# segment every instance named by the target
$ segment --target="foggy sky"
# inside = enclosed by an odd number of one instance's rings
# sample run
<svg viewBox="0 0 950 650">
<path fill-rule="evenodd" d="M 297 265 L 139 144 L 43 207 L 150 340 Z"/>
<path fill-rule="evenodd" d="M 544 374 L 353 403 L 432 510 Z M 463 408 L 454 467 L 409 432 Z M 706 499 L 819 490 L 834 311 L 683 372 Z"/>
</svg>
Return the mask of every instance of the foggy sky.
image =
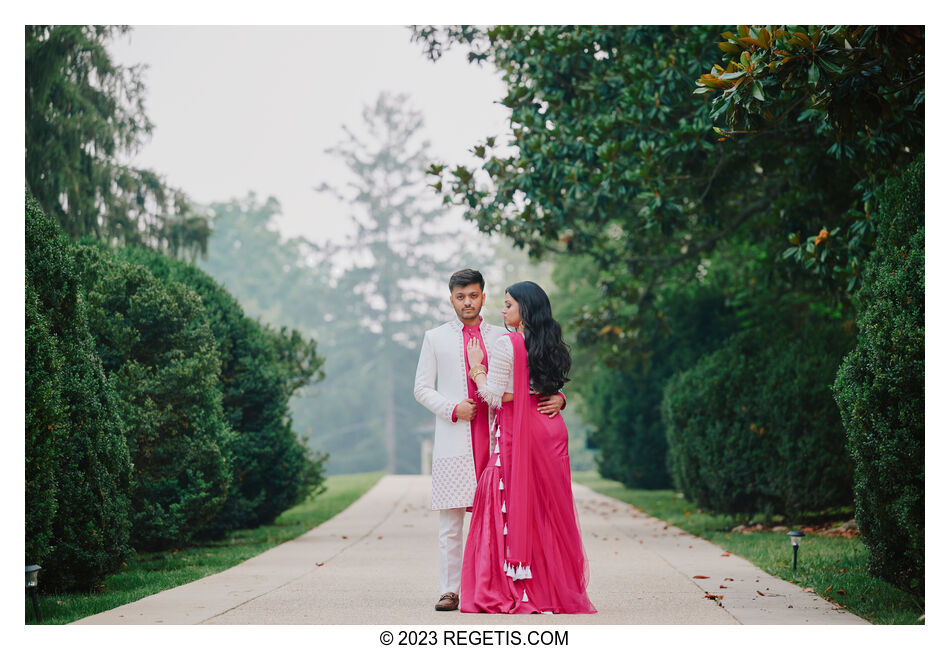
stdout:
<svg viewBox="0 0 950 650">
<path fill-rule="evenodd" d="M 130 163 L 156 171 L 199 203 L 230 200 L 254 191 L 261 200 L 272 194 L 280 201 L 285 213 L 278 226 L 284 236 L 303 235 L 315 241 L 338 239 L 349 230 L 345 207 L 312 189 L 322 182 L 343 185 L 348 177 L 341 164 L 324 151 L 341 140 L 343 123 L 358 131 L 363 106 L 374 102 L 380 91 L 409 94 L 411 103 L 426 118 L 422 136 L 430 140 L 432 155 L 452 163 L 474 161 L 467 150 L 486 136 L 508 134 L 508 111 L 498 104 L 505 87 L 491 65 L 468 64 L 464 49 L 451 50 L 436 64 L 424 58 L 420 45 L 411 43 L 408 27 L 259 26 L 227 27 L 140 26 L 113 40 L 108 47 L 116 62 L 124 65 L 145 64 L 146 112 L 154 126 L 154 133 Z"/>
</svg>

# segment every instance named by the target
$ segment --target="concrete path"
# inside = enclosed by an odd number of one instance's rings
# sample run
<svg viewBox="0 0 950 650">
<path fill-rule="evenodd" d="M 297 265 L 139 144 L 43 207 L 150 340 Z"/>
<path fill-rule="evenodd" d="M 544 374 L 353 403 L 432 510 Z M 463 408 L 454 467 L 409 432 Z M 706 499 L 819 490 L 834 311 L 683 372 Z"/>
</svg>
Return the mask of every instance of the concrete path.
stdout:
<svg viewBox="0 0 950 650">
<path fill-rule="evenodd" d="M 594 615 L 560 616 L 506 616 L 433 611 L 439 595 L 436 549 L 438 513 L 429 510 L 429 476 L 396 476 L 384 476 L 369 492 L 333 519 L 297 538 L 220 573 L 81 620 L 77 624 L 368 624 L 376 625 L 595 624 L 864 624 L 868 622 L 794 585 L 764 573 L 744 559 L 726 554 L 721 548 L 649 516 L 633 507 L 574 483 L 583 539 L 591 563 L 589 596 L 600 612 Z M 707 599 L 707 592 L 722 599 Z"/>
</svg>

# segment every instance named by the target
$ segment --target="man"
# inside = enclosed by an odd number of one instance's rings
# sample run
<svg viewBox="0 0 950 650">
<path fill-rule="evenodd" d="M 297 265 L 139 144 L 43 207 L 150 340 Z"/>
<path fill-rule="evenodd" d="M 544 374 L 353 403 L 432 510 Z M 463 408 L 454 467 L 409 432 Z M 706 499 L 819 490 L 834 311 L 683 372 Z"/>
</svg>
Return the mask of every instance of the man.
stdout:
<svg viewBox="0 0 950 650">
<path fill-rule="evenodd" d="M 462 536 L 465 510 L 472 507 L 478 477 L 485 468 L 490 452 L 490 421 L 494 415 L 486 403 L 477 398 L 477 387 L 469 376 L 470 369 L 464 349 L 475 338 L 485 354 L 485 366 L 490 368 L 489 354 L 495 342 L 507 332 L 504 328 L 487 324 L 479 315 L 485 300 L 483 277 L 477 270 L 465 269 L 453 274 L 449 281 L 450 301 L 457 318 L 425 333 L 415 378 L 414 398 L 437 416 L 432 457 L 432 510 L 440 510 L 439 558 L 441 595 L 435 609 L 443 612 L 458 609 L 463 551 Z M 539 402 L 539 411 L 552 416 L 565 406 L 565 397 L 558 393 Z"/>
</svg>

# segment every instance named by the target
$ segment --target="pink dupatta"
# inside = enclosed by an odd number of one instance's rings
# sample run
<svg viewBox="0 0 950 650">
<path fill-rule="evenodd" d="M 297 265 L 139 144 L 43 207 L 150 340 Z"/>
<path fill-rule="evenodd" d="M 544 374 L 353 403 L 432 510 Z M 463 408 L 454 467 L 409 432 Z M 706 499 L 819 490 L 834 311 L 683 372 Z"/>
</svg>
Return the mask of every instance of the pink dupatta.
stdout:
<svg viewBox="0 0 950 650">
<path fill-rule="evenodd" d="M 513 431 L 503 433 L 511 436 L 511 459 L 503 459 L 504 476 L 508 481 L 506 498 L 507 506 L 507 529 L 506 562 L 516 579 L 530 578 L 532 539 L 529 522 L 533 521 L 533 491 L 535 487 L 533 478 L 532 459 L 533 437 L 525 419 L 529 406 L 529 386 L 527 354 L 524 338 L 520 333 L 508 333 L 514 351 L 513 366 Z"/>
</svg>

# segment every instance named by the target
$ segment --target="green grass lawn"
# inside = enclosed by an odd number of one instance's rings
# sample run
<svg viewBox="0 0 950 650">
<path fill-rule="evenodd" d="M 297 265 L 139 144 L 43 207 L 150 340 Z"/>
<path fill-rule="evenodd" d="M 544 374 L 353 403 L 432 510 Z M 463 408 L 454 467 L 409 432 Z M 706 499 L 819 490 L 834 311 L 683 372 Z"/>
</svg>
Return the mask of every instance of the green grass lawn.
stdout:
<svg viewBox="0 0 950 650">
<path fill-rule="evenodd" d="M 272 547 L 296 537 L 336 515 L 360 497 L 383 476 L 384 472 L 331 476 L 326 479 L 326 491 L 310 498 L 280 515 L 273 524 L 253 529 L 236 531 L 220 541 L 200 546 L 156 553 L 140 553 L 133 556 L 121 572 L 110 576 L 91 593 L 52 594 L 38 597 L 43 624 L 64 624 L 101 612 L 227 569 Z M 35 623 L 31 602 L 26 598 L 26 623 Z"/>
<path fill-rule="evenodd" d="M 681 529 L 706 539 L 734 554 L 743 557 L 770 574 L 814 591 L 875 624 L 916 624 L 925 607 L 921 600 L 867 573 L 867 551 L 861 539 L 815 535 L 806 535 L 799 551 L 797 572 L 792 571 L 792 548 L 785 532 L 731 533 L 731 528 L 748 522 L 731 516 L 707 514 L 671 490 L 637 490 L 625 488 L 621 483 L 601 478 L 596 471 L 573 472 L 573 480 L 598 492 L 630 504 Z M 799 527 L 802 522 L 783 522 L 791 529 Z"/>
</svg>

